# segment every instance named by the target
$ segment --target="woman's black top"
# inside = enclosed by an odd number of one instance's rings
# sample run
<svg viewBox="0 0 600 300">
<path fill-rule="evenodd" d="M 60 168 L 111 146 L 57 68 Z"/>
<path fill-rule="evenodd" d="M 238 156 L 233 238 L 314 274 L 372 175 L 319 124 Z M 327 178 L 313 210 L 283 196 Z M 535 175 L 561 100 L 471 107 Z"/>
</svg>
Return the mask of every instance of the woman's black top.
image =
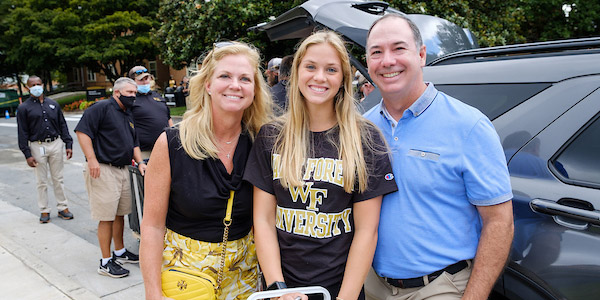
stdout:
<svg viewBox="0 0 600 300">
<path fill-rule="evenodd" d="M 235 190 L 232 218 L 229 235 L 229 240 L 236 240 L 248 235 L 252 225 L 252 199 L 253 188 L 251 184 L 242 180 L 247 159 L 251 149 L 252 141 L 247 131 L 241 132 L 233 158 L 233 171 L 229 175 L 220 159 L 207 158 L 203 160 L 196 160 L 187 155 L 181 144 L 178 127 L 166 129 L 168 144 L 171 174 L 171 186 L 168 210 L 166 220 L 166 227 L 179 234 L 198 240 L 208 242 L 222 242 L 224 226 L 223 220 L 225 216 L 227 203 L 231 190 Z"/>
</svg>

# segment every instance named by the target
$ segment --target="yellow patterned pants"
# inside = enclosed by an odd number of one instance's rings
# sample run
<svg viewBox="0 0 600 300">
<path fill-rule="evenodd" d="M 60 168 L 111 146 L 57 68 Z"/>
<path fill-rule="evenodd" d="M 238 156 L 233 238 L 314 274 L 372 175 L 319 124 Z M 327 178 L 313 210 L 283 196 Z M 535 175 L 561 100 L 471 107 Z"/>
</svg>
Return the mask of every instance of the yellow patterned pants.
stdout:
<svg viewBox="0 0 600 300">
<path fill-rule="evenodd" d="M 232 241 L 228 241 L 223 276 L 223 281 L 217 293 L 217 300 L 242 300 L 246 299 L 253 293 L 257 291 L 257 260 L 253 235 L 251 231 L 246 237 Z M 214 243 L 199 241 L 190 238 L 176 233 L 168 229 L 165 235 L 165 247 L 163 251 L 163 270 L 168 267 L 174 266 L 195 269 L 210 275 L 216 280 L 218 276 L 221 258 L 222 243 Z"/>
</svg>

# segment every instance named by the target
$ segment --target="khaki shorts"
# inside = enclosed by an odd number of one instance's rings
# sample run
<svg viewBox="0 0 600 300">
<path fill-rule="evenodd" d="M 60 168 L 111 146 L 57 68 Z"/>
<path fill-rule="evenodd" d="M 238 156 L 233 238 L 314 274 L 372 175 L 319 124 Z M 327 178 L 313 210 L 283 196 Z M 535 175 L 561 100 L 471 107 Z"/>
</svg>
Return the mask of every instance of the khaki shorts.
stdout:
<svg viewBox="0 0 600 300">
<path fill-rule="evenodd" d="M 114 221 L 116 216 L 123 216 L 131 212 L 132 198 L 129 173 L 127 167 L 123 168 L 115 167 L 100 163 L 100 175 L 97 179 L 90 176 L 87 166 L 84 170 L 84 178 L 88 194 L 91 211 L 91 218 L 98 221 Z"/>
</svg>

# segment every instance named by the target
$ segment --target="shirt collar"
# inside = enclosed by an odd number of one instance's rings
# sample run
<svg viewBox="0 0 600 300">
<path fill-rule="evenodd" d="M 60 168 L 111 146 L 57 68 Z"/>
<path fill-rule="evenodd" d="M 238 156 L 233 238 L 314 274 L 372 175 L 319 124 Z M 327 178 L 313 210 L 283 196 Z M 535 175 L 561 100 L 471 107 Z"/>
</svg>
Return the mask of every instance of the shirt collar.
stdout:
<svg viewBox="0 0 600 300">
<path fill-rule="evenodd" d="M 124 113 L 128 112 L 130 110 L 123 111 L 119 105 L 116 100 L 112 95 L 109 100 L 111 100 L 111 103 L 116 110 L 121 112 Z"/>
<path fill-rule="evenodd" d="M 399 122 L 394 119 L 386 108 L 382 98 L 381 105 L 381 110 L 380 112 L 382 116 L 388 120 L 392 125 L 392 127 L 398 126 L 397 125 L 398 123 Z"/>
<path fill-rule="evenodd" d="M 427 86 L 426 90 L 423 93 L 407 110 L 411 112 L 415 118 L 423 113 L 431 104 L 437 95 L 438 91 L 434 86 L 434 84 L 430 82 L 426 82 Z M 385 107 L 384 103 L 382 98 L 381 102 L 380 110 L 380 114 L 390 121 L 393 121 L 395 125 L 397 123 Z"/>
</svg>

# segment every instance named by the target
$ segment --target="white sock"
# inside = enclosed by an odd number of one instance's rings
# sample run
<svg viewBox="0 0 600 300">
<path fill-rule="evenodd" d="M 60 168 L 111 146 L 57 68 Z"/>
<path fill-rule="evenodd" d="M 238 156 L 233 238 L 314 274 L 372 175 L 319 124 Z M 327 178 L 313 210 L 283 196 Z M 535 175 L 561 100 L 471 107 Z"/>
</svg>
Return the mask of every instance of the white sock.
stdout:
<svg viewBox="0 0 600 300">
<path fill-rule="evenodd" d="M 112 257 L 108 257 L 110 258 L 102 258 L 102 266 L 105 266 Z"/>
<path fill-rule="evenodd" d="M 126 250 L 124 247 L 123 249 L 117 250 L 114 251 L 114 252 L 116 256 L 120 256 L 124 254 Z"/>
</svg>

